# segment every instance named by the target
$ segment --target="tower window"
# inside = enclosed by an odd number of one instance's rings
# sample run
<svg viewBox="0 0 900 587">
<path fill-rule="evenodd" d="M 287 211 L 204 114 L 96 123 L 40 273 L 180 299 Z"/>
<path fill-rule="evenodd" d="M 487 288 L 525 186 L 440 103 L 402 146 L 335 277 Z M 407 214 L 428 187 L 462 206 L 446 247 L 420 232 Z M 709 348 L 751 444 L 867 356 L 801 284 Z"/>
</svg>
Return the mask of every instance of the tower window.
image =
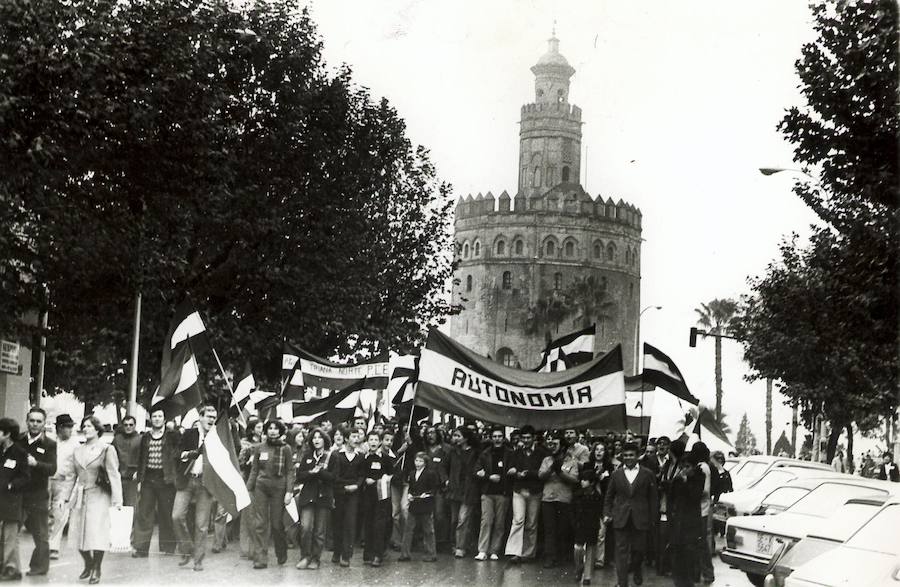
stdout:
<svg viewBox="0 0 900 587">
<path fill-rule="evenodd" d="M 555 256 L 556 252 L 555 249 L 555 245 L 554 241 L 550 240 L 545 245 L 545 256 L 550 257 Z"/>
<path fill-rule="evenodd" d="M 524 244 L 522 240 L 517 240 L 515 243 L 515 248 L 514 248 L 516 256 L 517 255 L 522 255 L 524 251 Z"/>
<path fill-rule="evenodd" d="M 476 242 L 474 245 L 474 256 L 476 257 L 480 256 L 480 242 Z"/>
<path fill-rule="evenodd" d="M 541 187 L 541 170 L 539 166 L 536 166 L 533 171 L 533 179 L 532 183 L 533 187 Z"/>
<path fill-rule="evenodd" d="M 497 242 L 496 247 L 496 253 L 498 256 L 503 255 L 505 255 L 505 241 L 501 240 Z"/>
<path fill-rule="evenodd" d="M 513 351 L 505 347 L 498 350 L 496 354 L 497 358 L 497 362 L 508 367 L 514 367 L 516 363 L 515 355 L 514 355 Z"/>
<path fill-rule="evenodd" d="M 608 262 L 614 262 L 616 255 L 616 248 L 613 243 L 609 243 L 607 247 L 606 256 Z"/>
<path fill-rule="evenodd" d="M 631 253 L 630 248 L 627 248 L 625 254 L 625 261 L 626 265 L 631 265 Z"/>
<path fill-rule="evenodd" d="M 554 290 L 558 291 L 562 289 L 562 285 L 563 279 L 562 273 L 558 272 L 554 274 Z"/>
<path fill-rule="evenodd" d="M 574 243 L 571 241 L 569 241 L 565 243 L 565 256 L 568 257 L 574 257 L 575 255 Z"/>
<path fill-rule="evenodd" d="M 502 289 L 506 290 L 510 290 L 512 287 L 512 277 L 510 271 L 505 271 L 502 275 Z"/>
<path fill-rule="evenodd" d="M 557 90 L 557 99 L 559 103 L 560 103 L 564 102 L 565 98 L 564 92 L 562 89 L 558 89 L 560 90 Z"/>
<path fill-rule="evenodd" d="M 602 259 L 602 246 L 600 242 L 594 244 L 593 251 L 593 257 L 596 259 Z"/>
<path fill-rule="evenodd" d="M 469 244 L 467 243 L 466 242 L 463 246 L 463 256 L 464 258 L 468 258 L 469 256 Z"/>
<path fill-rule="evenodd" d="M 570 178 L 570 168 L 567 166 L 563 166 L 562 169 L 562 182 L 568 182 Z"/>
<path fill-rule="evenodd" d="M 467 292 L 471 292 L 473 288 L 473 279 L 472 275 L 468 275 L 466 278 L 466 290 Z"/>
</svg>

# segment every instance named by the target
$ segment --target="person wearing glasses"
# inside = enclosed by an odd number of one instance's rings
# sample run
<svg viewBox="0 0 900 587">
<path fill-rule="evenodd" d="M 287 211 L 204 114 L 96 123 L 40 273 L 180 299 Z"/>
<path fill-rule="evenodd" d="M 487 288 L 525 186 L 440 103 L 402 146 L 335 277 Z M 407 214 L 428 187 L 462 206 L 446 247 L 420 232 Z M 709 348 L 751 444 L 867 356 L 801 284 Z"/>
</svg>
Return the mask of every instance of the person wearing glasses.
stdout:
<svg viewBox="0 0 900 587">
<path fill-rule="evenodd" d="M 32 407 L 27 414 L 26 425 L 27 430 L 17 443 L 27 454 L 27 460 L 30 471 L 30 482 L 23 489 L 23 498 L 24 526 L 33 539 L 35 547 L 30 560 L 30 569 L 26 574 L 30 576 L 46 575 L 49 569 L 50 554 L 49 537 L 49 523 L 50 501 L 49 480 L 57 471 L 57 443 L 45 435 L 46 412 L 38 407 Z"/>
<path fill-rule="evenodd" d="M 137 505 L 138 480 L 137 482 L 141 448 L 141 437 L 136 430 L 136 420 L 132 415 L 127 415 L 123 418 L 121 427 L 117 429 L 111 444 L 116 450 L 119 461 L 122 480 L 124 505 L 133 507 Z"/>
</svg>

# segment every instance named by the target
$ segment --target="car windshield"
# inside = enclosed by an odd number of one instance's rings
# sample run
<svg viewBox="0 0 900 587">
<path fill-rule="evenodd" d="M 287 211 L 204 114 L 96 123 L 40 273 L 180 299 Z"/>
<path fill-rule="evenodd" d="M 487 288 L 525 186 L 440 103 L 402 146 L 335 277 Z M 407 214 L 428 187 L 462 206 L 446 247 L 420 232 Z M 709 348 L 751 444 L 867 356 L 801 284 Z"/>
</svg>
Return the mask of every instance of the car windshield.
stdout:
<svg viewBox="0 0 900 587">
<path fill-rule="evenodd" d="M 789 482 L 797 477 L 797 474 L 793 471 L 781 469 L 775 469 L 769 471 L 757 482 L 752 487 L 753 490 L 757 490 L 766 493 Z"/>
<path fill-rule="evenodd" d="M 869 487 L 838 483 L 824 483 L 800 499 L 787 510 L 793 513 L 818 517 L 822 518 L 826 517 L 852 498 L 870 496 L 875 494 L 886 495 L 886 492 Z"/>
<path fill-rule="evenodd" d="M 880 511 L 847 541 L 848 546 L 855 548 L 887 553 L 894 555 L 900 555 L 900 534 L 897 530 L 900 525 L 900 504 L 891 504 Z"/>
<path fill-rule="evenodd" d="M 771 492 L 763 501 L 761 505 L 785 508 L 789 507 L 798 501 L 800 498 L 809 493 L 808 489 L 797 487 L 780 487 Z"/>
<path fill-rule="evenodd" d="M 733 487 L 736 489 L 741 487 L 745 487 L 759 477 L 767 468 L 768 464 L 764 462 L 751 460 L 747 460 L 732 473 Z"/>
</svg>

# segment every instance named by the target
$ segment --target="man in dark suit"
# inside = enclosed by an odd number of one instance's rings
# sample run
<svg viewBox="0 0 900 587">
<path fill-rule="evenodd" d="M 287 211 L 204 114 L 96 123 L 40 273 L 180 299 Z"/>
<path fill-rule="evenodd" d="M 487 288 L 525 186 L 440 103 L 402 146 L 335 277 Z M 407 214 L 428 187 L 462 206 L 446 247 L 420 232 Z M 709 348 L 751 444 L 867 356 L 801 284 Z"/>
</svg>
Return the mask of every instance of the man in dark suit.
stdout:
<svg viewBox="0 0 900 587">
<path fill-rule="evenodd" d="M 203 483 L 203 464 L 202 447 L 206 434 L 216 425 L 217 411 L 213 405 L 204 405 L 199 410 L 200 416 L 196 427 L 185 431 L 181 438 L 175 480 L 176 491 L 172 513 L 173 524 L 181 558 L 179 566 L 185 566 L 194 558 L 194 571 L 202 571 L 206 539 L 211 509 L 215 500 Z M 194 503 L 194 532 L 192 536 L 189 530 L 187 519 L 189 508 Z"/>
<path fill-rule="evenodd" d="M 638 447 L 633 443 L 627 443 L 623 448 L 621 458 L 624 465 L 612 473 L 610 479 L 605 500 L 605 521 L 613 524 L 615 531 L 616 557 L 616 570 L 619 587 L 627 587 L 629 572 L 633 571 L 634 583 L 639 586 L 643 583 L 642 568 L 643 550 L 647 541 L 647 534 L 658 514 L 657 493 L 657 480 L 651 472 L 637 463 Z"/>
<path fill-rule="evenodd" d="M 894 482 L 900 482 L 900 470 L 898 470 L 898 466 L 893 462 L 893 454 L 889 451 L 882 454 L 883 463 L 877 468 L 877 478 L 881 480 L 886 480 Z"/>
<path fill-rule="evenodd" d="M 162 409 L 157 409 L 150 414 L 151 428 L 142 435 L 137 470 L 137 478 L 140 488 L 134 520 L 132 543 L 134 550 L 132 556 L 138 558 L 147 557 L 155 523 L 159 524 L 159 548 L 162 553 L 171 554 L 175 552 L 176 544 L 172 518 L 175 493 L 175 478 L 180 456 L 179 445 L 180 440 L 177 431 L 167 431 L 165 427 L 165 415 Z"/>
<path fill-rule="evenodd" d="M 32 407 L 27 414 L 26 423 L 27 431 L 18 441 L 18 446 L 25 450 L 30 473 L 30 482 L 22 489 L 23 501 L 24 526 L 32 536 L 35 546 L 30 562 L 29 576 L 46 575 L 48 571 L 50 558 L 49 537 L 49 521 L 50 501 L 49 478 L 57 472 L 57 446 L 55 441 L 47 437 L 44 431 L 46 420 L 46 412 L 39 407 Z"/>
</svg>

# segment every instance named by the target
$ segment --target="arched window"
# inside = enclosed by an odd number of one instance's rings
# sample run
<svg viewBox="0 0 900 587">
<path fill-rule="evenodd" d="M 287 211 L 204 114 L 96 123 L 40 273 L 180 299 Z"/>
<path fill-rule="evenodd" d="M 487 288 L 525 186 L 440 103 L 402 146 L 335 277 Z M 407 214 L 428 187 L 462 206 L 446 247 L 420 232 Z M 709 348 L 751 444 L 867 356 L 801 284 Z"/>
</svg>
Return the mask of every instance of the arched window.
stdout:
<svg viewBox="0 0 900 587">
<path fill-rule="evenodd" d="M 520 239 L 515 242 L 514 249 L 516 255 L 523 255 L 524 251 L 524 242 Z"/>
<path fill-rule="evenodd" d="M 502 289 L 506 290 L 510 290 L 512 287 L 512 277 L 510 271 L 505 271 L 502 275 Z"/>
<path fill-rule="evenodd" d="M 496 253 L 498 256 L 505 255 L 505 241 L 503 240 L 499 240 L 496 244 Z"/>
<path fill-rule="evenodd" d="M 496 358 L 497 362 L 508 367 L 515 367 L 516 361 L 515 356 L 512 350 L 508 348 L 504 347 L 497 351 L 496 355 L 497 359 Z"/>
<path fill-rule="evenodd" d="M 566 257 L 575 257 L 575 244 L 571 241 L 566 241 L 564 249 L 564 253 Z"/>
<path fill-rule="evenodd" d="M 474 245 L 474 256 L 476 257 L 480 256 L 480 242 L 476 241 Z"/>
<path fill-rule="evenodd" d="M 554 274 L 554 290 L 558 291 L 562 289 L 562 285 L 563 279 L 562 273 L 558 272 Z"/>
<path fill-rule="evenodd" d="M 468 258 L 469 256 L 469 245 L 470 244 L 466 243 L 463 246 L 463 258 Z"/>
<path fill-rule="evenodd" d="M 466 290 L 467 292 L 471 292 L 473 288 L 473 279 L 472 275 L 468 275 L 466 278 Z"/>
<path fill-rule="evenodd" d="M 598 242 L 594 244 L 593 251 L 593 257 L 596 259 L 602 259 L 602 243 Z"/>
<path fill-rule="evenodd" d="M 562 182 L 568 182 L 570 177 L 570 168 L 567 166 L 563 166 L 562 169 Z"/>
<path fill-rule="evenodd" d="M 631 265 L 631 252 L 630 248 L 626 248 L 625 255 L 625 264 L 627 265 Z"/>
<path fill-rule="evenodd" d="M 545 244 L 545 256 L 552 257 L 556 255 L 555 242 L 552 240 L 548 240 Z"/>
<path fill-rule="evenodd" d="M 557 210 L 558 208 L 558 201 L 556 197 L 554 196 L 548 196 L 547 200 L 547 209 L 550 210 Z"/>
<path fill-rule="evenodd" d="M 606 256 L 608 262 L 614 262 L 616 257 L 616 246 L 612 243 L 607 244 Z"/>
<path fill-rule="evenodd" d="M 539 166 L 535 166 L 533 172 L 533 179 L 532 183 L 533 187 L 541 187 L 541 171 Z"/>
</svg>

